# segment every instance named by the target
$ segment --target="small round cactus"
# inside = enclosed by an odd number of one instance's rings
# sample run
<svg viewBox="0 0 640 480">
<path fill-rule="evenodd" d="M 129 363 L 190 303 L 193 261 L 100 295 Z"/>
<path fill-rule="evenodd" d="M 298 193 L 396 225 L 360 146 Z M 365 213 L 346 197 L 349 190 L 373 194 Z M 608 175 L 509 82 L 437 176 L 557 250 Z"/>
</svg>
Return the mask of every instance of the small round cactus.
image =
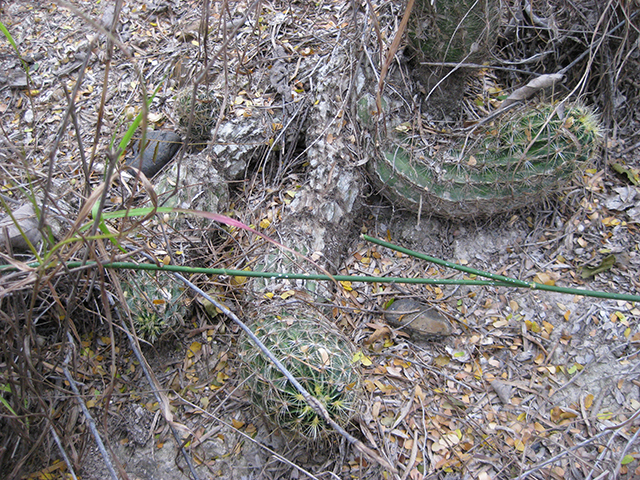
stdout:
<svg viewBox="0 0 640 480">
<path fill-rule="evenodd" d="M 161 274 L 157 275 L 144 271 L 137 271 L 128 275 L 128 281 L 122 283 L 123 290 L 127 305 L 131 313 L 137 333 L 143 339 L 153 343 L 173 326 L 179 324 L 186 315 L 188 310 L 183 297 L 183 288 L 179 282 L 169 275 Z"/>
<path fill-rule="evenodd" d="M 198 87 L 195 103 L 192 101 L 193 87 L 187 87 L 180 92 L 177 96 L 174 108 L 179 121 L 179 125 L 184 131 L 183 138 L 186 138 L 186 129 L 188 129 L 191 112 L 193 112 L 193 121 L 192 121 L 189 144 L 201 148 L 206 146 L 207 141 L 211 139 L 212 130 L 215 125 L 220 107 L 221 101 L 213 91 L 209 91 L 202 87 Z"/>
<path fill-rule="evenodd" d="M 352 418 L 361 395 L 360 375 L 352 361 L 355 353 L 352 343 L 325 320 L 306 313 L 298 316 L 271 316 L 262 319 L 252 326 L 253 332 L 293 375 L 308 392 L 321 402 L 335 421 L 344 427 Z M 307 403 L 303 397 L 280 371 L 249 339 L 245 338 L 239 346 L 243 364 L 242 372 L 253 404 L 275 426 L 300 438 L 312 441 L 319 441 L 331 435 L 333 430 Z"/>
<path fill-rule="evenodd" d="M 538 203 L 570 182 L 580 167 L 593 158 L 597 150 L 601 136 L 599 120 L 590 109 L 579 104 L 567 106 L 561 114 L 556 111 L 553 105 L 543 104 L 537 107 L 506 114 L 495 122 L 479 129 L 474 138 L 463 138 L 447 148 L 442 148 L 430 155 L 411 153 L 409 142 L 401 138 L 393 140 L 391 145 L 383 146 L 369 166 L 371 177 L 382 193 L 395 202 L 413 209 L 421 205 L 423 211 L 450 218 L 468 218 L 494 215 Z"/>
<path fill-rule="evenodd" d="M 432 62 L 455 62 L 484 60 L 489 49 L 497 36 L 499 2 L 495 0 L 418 0 L 414 6 L 409 27 L 409 40 L 415 51 L 419 52 L 421 60 Z"/>
</svg>

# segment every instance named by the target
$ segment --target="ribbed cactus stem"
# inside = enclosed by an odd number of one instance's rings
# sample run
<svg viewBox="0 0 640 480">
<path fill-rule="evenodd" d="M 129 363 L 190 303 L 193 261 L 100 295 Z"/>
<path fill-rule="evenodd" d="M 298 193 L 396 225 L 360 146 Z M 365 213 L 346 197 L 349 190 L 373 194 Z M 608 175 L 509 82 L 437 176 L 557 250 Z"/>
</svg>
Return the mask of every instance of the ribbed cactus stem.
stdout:
<svg viewBox="0 0 640 480">
<path fill-rule="evenodd" d="M 383 193 L 393 200 L 411 208 L 420 205 L 424 211 L 447 217 L 460 218 L 492 215 L 524 207 L 541 201 L 570 182 L 580 167 L 593 157 L 598 147 L 601 134 L 597 116 L 589 109 L 579 104 L 566 107 L 561 114 L 553 105 L 544 104 L 537 107 L 508 114 L 494 123 L 474 134 L 474 138 L 464 138 L 430 155 L 412 155 L 408 143 L 402 139 L 380 149 L 381 153 L 369 164 L 372 177 Z"/>
</svg>

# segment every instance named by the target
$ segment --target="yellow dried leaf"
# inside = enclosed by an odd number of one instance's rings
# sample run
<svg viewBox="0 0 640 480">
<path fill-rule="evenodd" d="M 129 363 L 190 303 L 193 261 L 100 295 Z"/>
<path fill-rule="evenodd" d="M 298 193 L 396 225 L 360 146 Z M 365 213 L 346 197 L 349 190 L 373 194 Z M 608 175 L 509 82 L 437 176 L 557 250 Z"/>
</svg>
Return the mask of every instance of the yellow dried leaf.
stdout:
<svg viewBox="0 0 640 480">
<path fill-rule="evenodd" d="M 241 420 L 233 419 L 232 420 L 232 424 L 234 428 L 238 429 L 242 428 L 245 424 L 245 422 Z"/>
<path fill-rule="evenodd" d="M 340 281 L 340 283 L 346 291 L 351 291 L 353 290 L 351 281 Z"/>
<path fill-rule="evenodd" d="M 586 410 L 590 409 L 593 403 L 594 397 L 592 394 L 588 394 L 584 399 L 584 405 Z"/>
<path fill-rule="evenodd" d="M 555 281 L 549 273 L 545 272 L 537 272 L 533 280 L 536 283 L 542 284 L 550 286 L 554 286 L 555 285 Z"/>
<path fill-rule="evenodd" d="M 295 291 L 293 290 L 288 290 L 280 295 L 280 297 L 284 300 L 285 300 L 295 295 Z"/>
<path fill-rule="evenodd" d="M 260 228 L 264 229 L 268 228 L 271 224 L 271 223 L 267 218 L 263 218 L 259 223 Z"/>
<path fill-rule="evenodd" d="M 434 361 L 436 366 L 440 367 L 448 365 L 450 361 L 449 357 L 445 355 L 438 355 L 440 356 L 435 357 Z"/>
<path fill-rule="evenodd" d="M 621 224 L 621 222 L 618 218 L 614 217 L 606 217 L 602 219 L 602 223 L 606 226 L 616 226 Z"/>
<path fill-rule="evenodd" d="M 230 278 L 230 283 L 233 285 L 239 286 L 247 282 L 247 280 L 248 280 L 246 276 L 234 276 Z M 249 271 L 252 269 L 250 267 L 246 267 L 242 270 Z"/>
<path fill-rule="evenodd" d="M 541 329 L 540 325 L 536 322 L 535 321 L 531 321 L 525 320 L 525 326 L 526 324 L 528 330 L 534 333 L 538 333 L 542 330 Z"/>
<path fill-rule="evenodd" d="M 202 345 L 199 341 L 194 341 L 189 347 L 188 351 L 187 352 L 187 358 L 191 358 L 192 357 L 202 349 Z"/>
</svg>

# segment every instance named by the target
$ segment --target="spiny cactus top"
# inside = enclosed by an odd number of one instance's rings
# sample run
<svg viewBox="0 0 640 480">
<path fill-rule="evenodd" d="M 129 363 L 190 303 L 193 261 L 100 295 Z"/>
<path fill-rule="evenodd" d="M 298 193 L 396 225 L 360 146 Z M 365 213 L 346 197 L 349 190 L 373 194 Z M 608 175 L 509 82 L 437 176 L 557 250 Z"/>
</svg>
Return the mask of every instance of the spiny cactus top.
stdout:
<svg viewBox="0 0 640 480">
<path fill-rule="evenodd" d="M 251 328 L 256 335 L 310 393 L 322 403 L 335 421 L 344 427 L 351 419 L 360 396 L 360 375 L 352 361 L 355 352 L 353 344 L 324 319 L 311 317 L 307 316 L 268 317 L 260 320 Z M 302 396 L 273 363 L 264 356 L 261 351 L 246 338 L 240 348 L 243 364 L 242 372 L 254 406 L 263 413 L 273 425 L 300 438 L 316 441 L 327 437 L 333 430 L 307 403 Z"/>
</svg>

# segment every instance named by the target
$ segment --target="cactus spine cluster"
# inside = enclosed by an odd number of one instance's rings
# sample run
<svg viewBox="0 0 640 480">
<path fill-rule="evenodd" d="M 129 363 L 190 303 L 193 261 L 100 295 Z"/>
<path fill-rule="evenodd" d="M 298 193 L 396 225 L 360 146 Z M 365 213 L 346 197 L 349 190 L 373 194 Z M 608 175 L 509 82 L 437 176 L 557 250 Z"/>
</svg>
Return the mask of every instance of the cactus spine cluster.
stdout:
<svg viewBox="0 0 640 480">
<path fill-rule="evenodd" d="M 352 418 L 360 397 L 360 375 L 352 361 L 355 351 L 351 342 L 334 328 L 324 318 L 312 317 L 307 313 L 300 315 L 284 317 L 272 316 L 261 319 L 251 328 L 255 334 L 296 378 L 309 393 L 319 400 L 338 424 L 345 426 Z M 309 406 L 302 396 L 282 373 L 247 337 L 239 347 L 243 363 L 242 372 L 254 406 L 263 413 L 269 422 L 283 431 L 291 433 L 296 437 L 312 441 L 317 441 L 327 438 L 334 430 Z"/>
<path fill-rule="evenodd" d="M 422 60 L 433 62 L 455 62 L 476 60 L 484 57 L 496 37 L 499 1 L 494 0 L 418 0 L 414 7 L 409 28 L 409 38 L 411 44 Z"/>
<path fill-rule="evenodd" d="M 371 176 L 382 192 L 392 200 L 414 209 L 419 206 L 425 211 L 452 218 L 464 218 L 493 215 L 524 207 L 539 202 L 568 183 L 584 163 L 593 157 L 599 143 L 600 131 L 598 117 L 589 109 L 579 104 L 566 107 L 561 114 L 552 105 L 545 104 L 506 115 L 476 134 L 476 139 L 462 138 L 449 148 L 442 148 L 439 152 L 417 154 L 411 150 L 407 141 L 394 141 L 392 145 L 381 148 L 379 154 L 369 165 Z"/>
<path fill-rule="evenodd" d="M 122 285 L 127 305 L 131 313 L 137 333 L 143 339 L 151 343 L 156 341 L 173 326 L 180 324 L 188 312 L 188 308 L 182 295 L 184 289 L 172 276 L 161 274 L 156 275 L 145 271 L 139 271 L 131 273 Z"/>
<path fill-rule="evenodd" d="M 201 148 L 206 147 L 206 142 L 211 139 L 212 130 L 217 120 L 217 114 L 219 110 L 221 102 L 214 92 L 201 87 L 197 89 L 195 104 L 192 100 L 193 88 L 187 87 L 177 95 L 174 107 L 176 116 L 178 117 L 179 125 L 186 133 L 191 115 L 193 114 L 189 144 Z M 185 134 L 182 138 L 186 138 Z"/>
</svg>

